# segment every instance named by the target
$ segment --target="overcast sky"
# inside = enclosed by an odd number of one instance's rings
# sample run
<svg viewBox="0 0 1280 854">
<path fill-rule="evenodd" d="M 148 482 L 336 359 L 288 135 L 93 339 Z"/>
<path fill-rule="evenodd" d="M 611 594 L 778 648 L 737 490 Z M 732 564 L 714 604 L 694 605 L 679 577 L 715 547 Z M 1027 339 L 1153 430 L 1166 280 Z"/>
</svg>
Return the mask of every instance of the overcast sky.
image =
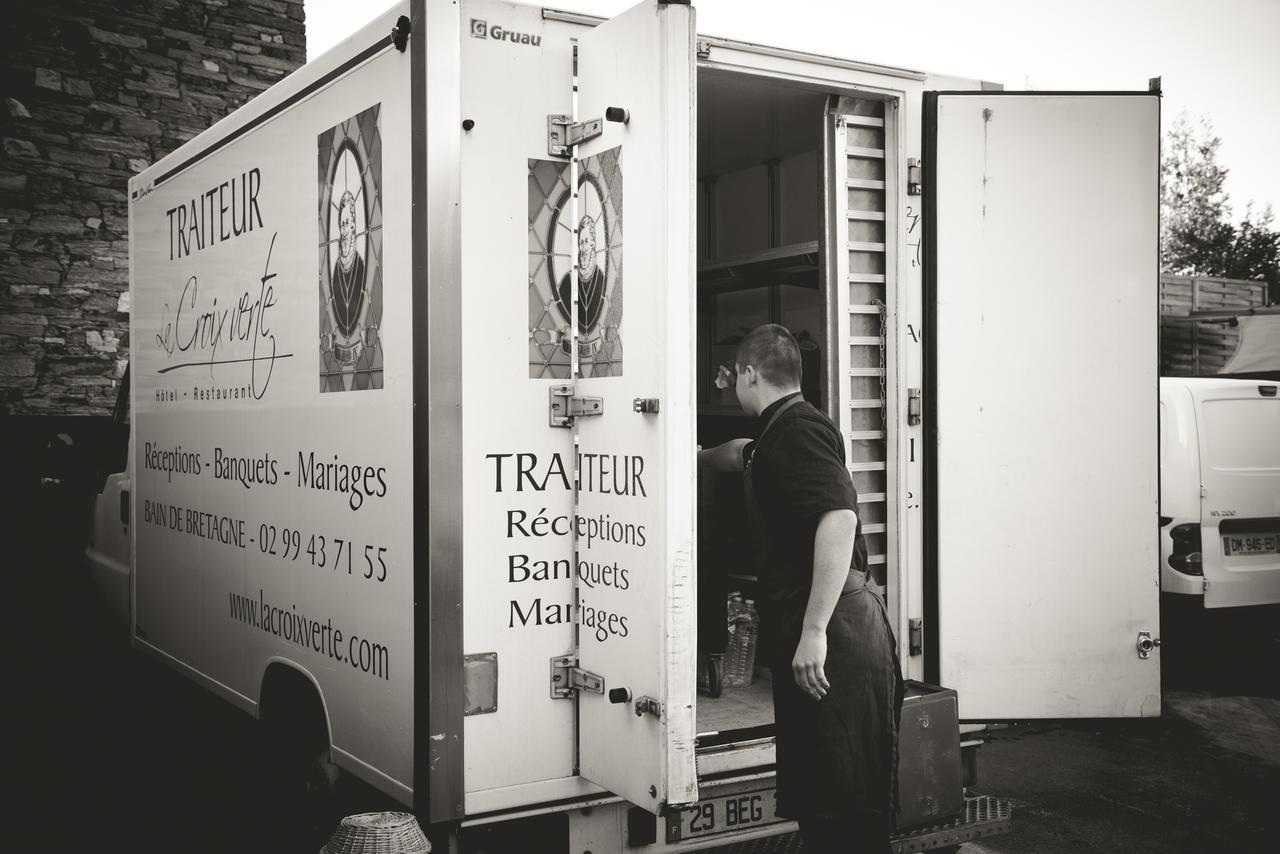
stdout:
<svg viewBox="0 0 1280 854">
<path fill-rule="evenodd" d="M 1227 186 L 1237 217 L 1251 199 L 1258 208 L 1270 203 L 1280 213 L 1280 0 L 914 0 L 910 3 L 879 0 L 694 0 L 700 33 L 867 61 L 1002 83 L 1006 89 L 1146 90 L 1148 77 L 1162 77 L 1164 95 L 1162 113 L 1166 130 L 1182 110 L 1194 119 L 1207 117 L 1222 140 L 1220 162 L 1230 170 Z M 318 56 L 392 3 L 381 0 L 306 0 L 308 56 Z M 549 6 L 610 17 L 637 0 L 558 0 Z"/>
</svg>

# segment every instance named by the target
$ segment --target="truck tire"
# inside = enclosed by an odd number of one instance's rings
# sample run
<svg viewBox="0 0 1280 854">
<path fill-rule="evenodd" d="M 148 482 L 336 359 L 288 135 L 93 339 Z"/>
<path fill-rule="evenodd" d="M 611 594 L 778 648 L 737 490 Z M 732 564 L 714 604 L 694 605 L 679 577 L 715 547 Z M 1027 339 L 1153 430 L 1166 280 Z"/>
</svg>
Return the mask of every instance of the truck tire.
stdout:
<svg viewBox="0 0 1280 854">
<path fill-rule="evenodd" d="M 264 679 L 259 708 L 260 770 L 259 777 L 264 835 L 281 851 L 303 850 L 316 851 L 327 841 L 341 818 L 337 794 L 338 768 L 331 760 L 330 739 L 322 704 L 316 688 L 306 677 L 283 665 L 272 665 Z"/>
<path fill-rule="evenodd" d="M 309 754 L 287 748 L 268 751 L 273 767 L 263 777 L 267 790 L 263 805 L 269 805 L 267 836 L 278 841 L 274 848 L 281 851 L 317 851 L 324 845 L 341 819 L 336 792 L 337 768 L 329 760 L 328 752 Z"/>
</svg>

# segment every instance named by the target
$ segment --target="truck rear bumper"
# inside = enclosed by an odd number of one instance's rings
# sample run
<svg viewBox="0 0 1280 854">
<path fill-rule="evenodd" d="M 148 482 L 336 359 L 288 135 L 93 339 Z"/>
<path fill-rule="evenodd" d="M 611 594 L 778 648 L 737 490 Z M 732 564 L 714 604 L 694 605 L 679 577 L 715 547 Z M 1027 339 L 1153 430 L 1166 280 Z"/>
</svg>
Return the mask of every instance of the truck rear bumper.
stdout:
<svg viewBox="0 0 1280 854">
<path fill-rule="evenodd" d="M 962 844 L 976 839 L 1002 834 L 1012 830 L 1012 805 L 1008 800 L 982 795 L 966 797 L 964 813 L 938 823 L 896 832 L 891 839 L 892 854 L 907 854 Z M 802 851 L 801 839 L 793 824 L 781 826 L 783 833 L 766 840 L 757 839 L 736 841 L 707 850 L 705 854 L 786 854 Z"/>
</svg>

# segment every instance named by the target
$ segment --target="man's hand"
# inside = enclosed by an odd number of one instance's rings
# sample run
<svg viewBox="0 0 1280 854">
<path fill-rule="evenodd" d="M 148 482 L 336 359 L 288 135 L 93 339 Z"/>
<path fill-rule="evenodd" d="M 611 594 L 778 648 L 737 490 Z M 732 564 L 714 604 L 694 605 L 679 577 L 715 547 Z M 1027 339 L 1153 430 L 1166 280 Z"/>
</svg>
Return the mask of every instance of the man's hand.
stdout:
<svg viewBox="0 0 1280 854">
<path fill-rule="evenodd" d="M 733 387 L 736 383 L 736 373 L 734 369 L 724 364 L 718 366 L 717 373 L 714 379 L 714 383 L 717 389 L 724 390 Z"/>
<path fill-rule="evenodd" d="M 827 651 L 827 641 L 825 631 L 818 631 L 806 628 L 803 632 L 792 663 L 794 677 L 797 685 L 815 700 L 821 700 L 830 687 L 824 672 L 824 668 Z"/>
</svg>

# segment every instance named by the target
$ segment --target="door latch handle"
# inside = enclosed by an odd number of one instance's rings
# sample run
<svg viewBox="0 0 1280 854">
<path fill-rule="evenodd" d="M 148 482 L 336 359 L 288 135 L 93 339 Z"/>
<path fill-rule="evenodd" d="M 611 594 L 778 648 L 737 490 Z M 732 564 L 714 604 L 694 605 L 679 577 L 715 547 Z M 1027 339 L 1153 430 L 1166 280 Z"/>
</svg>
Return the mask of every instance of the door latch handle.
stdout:
<svg viewBox="0 0 1280 854">
<path fill-rule="evenodd" d="M 119 508 L 120 516 L 120 520 L 123 526 L 128 527 L 129 523 L 130 490 L 122 490 L 120 494 Z"/>
<path fill-rule="evenodd" d="M 656 718 L 661 719 L 662 715 L 662 706 L 661 702 L 654 698 L 646 696 L 642 696 L 635 701 L 635 713 L 637 717 L 642 717 L 646 714 L 651 714 Z"/>
<path fill-rule="evenodd" d="M 1153 650 L 1161 646 L 1161 642 L 1159 638 L 1153 638 L 1149 631 L 1141 631 L 1138 635 L 1138 639 L 1136 644 L 1139 657 L 1144 660 L 1149 658 Z"/>
</svg>

